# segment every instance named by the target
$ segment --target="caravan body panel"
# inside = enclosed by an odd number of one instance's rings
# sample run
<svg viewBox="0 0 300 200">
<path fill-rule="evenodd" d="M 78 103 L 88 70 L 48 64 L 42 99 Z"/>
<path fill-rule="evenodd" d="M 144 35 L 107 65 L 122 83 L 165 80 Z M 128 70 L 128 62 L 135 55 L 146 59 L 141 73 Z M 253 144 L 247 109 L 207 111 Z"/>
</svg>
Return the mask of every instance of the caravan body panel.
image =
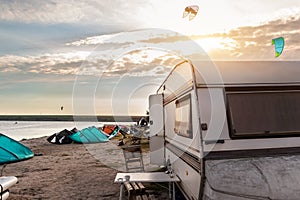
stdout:
<svg viewBox="0 0 300 200">
<path fill-rule="evenodd" d="M 187 60 L 176 65 L 167 78 L 158 89 L 157 94 L 163 94 L 164 128 L 165 132 L 164 143 L 165 152 L 164 161 L 170 160 L 175 173 L 180 177 L 181 181 L 178 185 L 183 192 L 187 199 L 204 199 L 208 200 L 227 199 L 295 199 L 299 198 L 300 184 L 299 168 L 300 142 L 300 83 L 300 62 L 296 61 L 285 62 L 281 61 L 275 62 L 271 61 L 211 62 L 201 61 L 191 62 Z"/>
</svg>

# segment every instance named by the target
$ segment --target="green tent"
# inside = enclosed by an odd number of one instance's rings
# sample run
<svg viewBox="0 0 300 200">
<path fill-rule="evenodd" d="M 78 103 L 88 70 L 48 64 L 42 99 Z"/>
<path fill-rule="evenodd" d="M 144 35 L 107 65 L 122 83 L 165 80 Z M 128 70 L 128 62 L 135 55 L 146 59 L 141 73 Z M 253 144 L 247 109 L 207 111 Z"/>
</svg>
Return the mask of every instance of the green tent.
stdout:
<svg viewBox="0 0 300 200">
<path fill-rule="evenodd" d="M 0 133 L 0 164 L 10 163 L 12 162 L 16 162 L 27 159 L 32 158 L 34 155 L 32 151 L 27 147 L 20 143 Z"/>
</svg>

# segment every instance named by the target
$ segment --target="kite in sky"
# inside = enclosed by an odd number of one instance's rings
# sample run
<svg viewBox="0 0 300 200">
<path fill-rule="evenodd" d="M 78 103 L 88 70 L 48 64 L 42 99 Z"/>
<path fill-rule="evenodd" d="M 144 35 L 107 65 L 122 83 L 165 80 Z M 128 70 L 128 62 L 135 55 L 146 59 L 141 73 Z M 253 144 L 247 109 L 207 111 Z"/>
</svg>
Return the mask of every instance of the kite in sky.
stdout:
<svg viewBox="0 0 300 200">
<path fill-rule="evenodd" d="M 275 45 L 275 57 L 279 57 L 282 53 L 284 48 L 284 39 L 283 37 L 280 37 L 272 39 L 272 45 Z"/>
<path fill-rule="evenodd" d="M 183 16 L 184 19 L 188 14 L 189 16 L 189 20 L 190 20 L 194 19 L 198 12 L 199 6 L 195 5 L 191 5 L 193 6 L 187 6 L 184 11 Z"/>
<path fill-rule="evenodd" d="M 61 109 L 61 112 L 64 108 L 62 105 L 60 109 Z"/>
</svg>

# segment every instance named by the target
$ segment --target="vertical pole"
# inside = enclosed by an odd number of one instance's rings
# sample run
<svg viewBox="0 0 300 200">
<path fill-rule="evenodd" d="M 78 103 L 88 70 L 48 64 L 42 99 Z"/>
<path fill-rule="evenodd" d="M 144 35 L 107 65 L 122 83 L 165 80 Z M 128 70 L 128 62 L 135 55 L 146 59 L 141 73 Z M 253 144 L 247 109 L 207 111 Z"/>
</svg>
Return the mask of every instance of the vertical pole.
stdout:
<svg viewBox="0 0 300 200">
<path fill-rule="evenodd" d="M 169 182 L 169 199 L 172 199 L 172 192 L 171 189 L 172 191 L 171 186 L 171 182 Z"/>
<path fill-rule="evenodd" d="M 119 200 L 120 200 L 124 199 L 122 198 L 123 194 L 123 183 L 121 183 L 120 190 Z"/>
<path fill-rule="evenodd" d="M 172 197 L 173 195 L 173 200 L 175 200 L 175 182 L 172 182 L 173 189 L 172 190 L 173 194 Z"/>
</svg>

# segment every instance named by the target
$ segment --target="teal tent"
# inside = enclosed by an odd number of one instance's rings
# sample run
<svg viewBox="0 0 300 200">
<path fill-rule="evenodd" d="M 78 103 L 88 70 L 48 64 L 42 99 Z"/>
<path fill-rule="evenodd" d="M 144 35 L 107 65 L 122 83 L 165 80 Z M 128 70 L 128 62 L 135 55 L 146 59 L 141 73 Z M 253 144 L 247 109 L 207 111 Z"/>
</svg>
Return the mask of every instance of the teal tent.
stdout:
<svg viewBox="0 0 300 200">
<path fill-rule="evenodd" d="M 34 156 L 33 152 L 27 147 L 20 143 L 0 133 L 0 164 L 10 163 L 12 162 L 16 162 L 31 158 Z"/>
<path fill-rule="evenodd" d="M 100 143 L 107 142 L 109 141 L 108 136 L 108 135 L 100 130 L 93 126 L 81 130 L 69 136 L 74 142 L 81 143 Z"/>
</svg>

